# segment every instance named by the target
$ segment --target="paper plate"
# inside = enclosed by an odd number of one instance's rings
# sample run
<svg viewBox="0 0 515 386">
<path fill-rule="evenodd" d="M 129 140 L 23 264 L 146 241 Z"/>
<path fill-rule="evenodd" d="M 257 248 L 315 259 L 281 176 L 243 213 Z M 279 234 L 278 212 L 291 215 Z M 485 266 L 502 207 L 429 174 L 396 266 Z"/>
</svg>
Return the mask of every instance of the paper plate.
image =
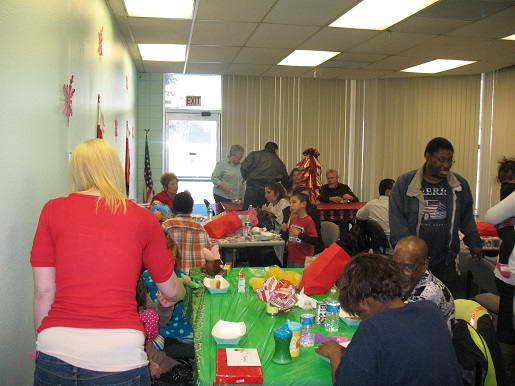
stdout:
<svg viewBox="0 0 515 386">
<path fill-rule="evenodd" d="M 349 326 L 354 326 L 359 325 L 359 324 L 361 321 L 361 319 L 351 316 L 347 313 L 341 309 L 340 310 L 339 315 L 343 322 L 347 324 Z"/>
<path fill-rule="evenodd" d="M 222 320 L 219 320 L 214 326 L 211 332 L 217 344 L 230 345 L 237 345 L 246 332 L 246 326 L 244 322 L 230 322 Z"/>
<path fill-rule="evenodd" d="M 229 282 L 224 278 L 220 276 L 213 279 L 205 277 L 203 283 L 208 290 L 211 294 L 219 294 L 226 293 L 228 290 L 230 286 Z M 217 281 L 220 283 L 219 288 L 216 288 L 217 284 L 216 286 Z"/>
</svg>

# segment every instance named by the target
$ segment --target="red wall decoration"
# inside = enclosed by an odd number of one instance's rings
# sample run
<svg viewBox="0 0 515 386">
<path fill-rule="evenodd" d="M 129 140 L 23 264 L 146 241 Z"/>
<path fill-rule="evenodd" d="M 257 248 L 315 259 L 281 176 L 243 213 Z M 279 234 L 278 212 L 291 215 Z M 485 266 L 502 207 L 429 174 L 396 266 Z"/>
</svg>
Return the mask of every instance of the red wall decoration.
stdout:
<svg viewBox="0 0 515 386">
<path fill-rule="evenodd" d="M 73 113 L 72 108 L 72 99 L 75 92 L 75 90 L 72 86 L 74 79 L 74 75 L 72 75 L 70 79 L 69 84 L 65 84 L 63 88 L 65 95 L 65 113 L 68 119 L 68 127 L 70 122 L 70 117 L 71 117 Z"/>
</svg>

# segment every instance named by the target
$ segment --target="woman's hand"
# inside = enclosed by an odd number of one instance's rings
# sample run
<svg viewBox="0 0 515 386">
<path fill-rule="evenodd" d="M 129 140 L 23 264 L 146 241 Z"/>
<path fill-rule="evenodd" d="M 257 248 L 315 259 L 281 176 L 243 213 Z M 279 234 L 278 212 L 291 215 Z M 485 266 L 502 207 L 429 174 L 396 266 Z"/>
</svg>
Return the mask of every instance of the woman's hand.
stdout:
<svg viewBox="0 0 515 386">
<path fill-rule="evenodd" d="M 286 232 L 288 229 L 288 224 L 286 223 L 282 223 L 281 226 L 281 231 Z"/>
<path fill-rule="evenodd" d="M 151 378 L 155 378 L 159 379 L 163 372 L 160 366 L 156 363 L 152 361 L 148 361 L 150 362 L 149 365 L 150 374 Z"/>
<path fill-rule="evenodd" d="M 169 308 L 175 305 L 178 302 L 174 302 L 167 299 L 162 295 L 160 291 L 157 291 L 156 296 L 156 297 L 158 301 L 163 307 L 168 308 Z"/>
</svg>

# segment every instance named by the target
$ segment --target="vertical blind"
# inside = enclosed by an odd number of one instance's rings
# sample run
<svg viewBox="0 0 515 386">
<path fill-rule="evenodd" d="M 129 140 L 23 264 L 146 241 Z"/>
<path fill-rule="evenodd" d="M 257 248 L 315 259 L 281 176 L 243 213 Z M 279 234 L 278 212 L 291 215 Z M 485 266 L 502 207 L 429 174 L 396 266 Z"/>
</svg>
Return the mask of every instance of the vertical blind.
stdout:
<svg viewBox="0 0 515 386">
<path fill-rule="evenodd" d="M 303 158 L 302 151 L 309 147 L 317 148 L 321 154 L 319 158 L 323 166 L 321 180 L 325 183 L 325 169 L 334 168 L 339 171 L 340 181 L 348 184 L 361 199 L 367 201 L 378 196 L 377 186 L 382 178 L 395 178 L 402 173 L 420 167 L 424 161 L 424 149 L 428 141 L 437 136 L 443 136 L 454 144 L 456 163 L 453 169 L 468 180 L 474 193 L 478 162 L 477 153 L 479 134 L 479 122 L 481 79 L 479 75 L 454 77 L 423 77 L 398 79 L 342 80 L 233 76 L 223 76 L 222 148 L 227 149 L 233 144 L 241 144 L 247 152 L 264 148 L 266 141 L 278 142 L 280 156 L 290 170 Z"/>
</svg>

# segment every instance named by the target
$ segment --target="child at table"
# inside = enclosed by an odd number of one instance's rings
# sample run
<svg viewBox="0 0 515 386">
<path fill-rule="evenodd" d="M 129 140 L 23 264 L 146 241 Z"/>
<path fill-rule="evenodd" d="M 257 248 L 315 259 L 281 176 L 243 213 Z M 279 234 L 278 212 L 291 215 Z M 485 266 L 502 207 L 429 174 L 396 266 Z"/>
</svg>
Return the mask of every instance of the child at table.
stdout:
<svg viewBox="0 0 515 386">
<path fill-rule="evenodd" d="M 291 195 L 290 202 L 290 210 L 291 214 L 288 223 L 281 224 L 281 236 L 288 241 L 287 245 L 288 255 L 288 262 L 287 266 L 291 268 L 299 268 L 304 267 L 305 258 L 314 254 L 314 247 L 318 240 L 318 236 L 315 224 L 312 218 L 306 213 L 306 207 L 309 202 L 309 197 L 305 194 L 299 193 Z"/>
<path fill-rule="evenodd" d="M 515 246 L 515 217 L 511 217 L 501 223 L 496 225 L 498 235 L 502 241 L 499 252 L 499 255 L 497 267 L 500 274 L 504 277 L 509 278 L 511 275 L 508 264 L 510 256 Z M 515 159 L 508 159 L 504 156 L 499 163 L 498 174 L 498 179 L 501 184 L 500 199 L 503 200 L 515 191 Z"/>
</svg>

